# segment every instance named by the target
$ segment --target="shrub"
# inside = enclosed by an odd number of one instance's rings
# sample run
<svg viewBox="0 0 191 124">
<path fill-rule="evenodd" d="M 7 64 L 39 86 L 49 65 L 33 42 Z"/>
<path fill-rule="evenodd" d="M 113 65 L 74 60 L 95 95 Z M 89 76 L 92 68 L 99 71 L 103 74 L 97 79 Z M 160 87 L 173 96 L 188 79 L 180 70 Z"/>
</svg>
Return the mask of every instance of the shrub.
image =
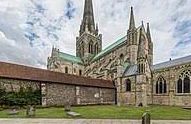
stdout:
<svg viewBox="0 0 191 124">
<path fill-rule="evenodd" d="M 37 89 L 39 90 L 34 90 L 30 87 L 29 87 L 25 89 L 22 86 L 19 91 L 20 92 L 5 92 L 5 89 L 0 89 L 0 102 L 1 106 L 4 105 L 13 106 L 17 106 L 22 107 L 28 105 L 40 105 L 41 101 L 41 90 Z"/>
</svg>

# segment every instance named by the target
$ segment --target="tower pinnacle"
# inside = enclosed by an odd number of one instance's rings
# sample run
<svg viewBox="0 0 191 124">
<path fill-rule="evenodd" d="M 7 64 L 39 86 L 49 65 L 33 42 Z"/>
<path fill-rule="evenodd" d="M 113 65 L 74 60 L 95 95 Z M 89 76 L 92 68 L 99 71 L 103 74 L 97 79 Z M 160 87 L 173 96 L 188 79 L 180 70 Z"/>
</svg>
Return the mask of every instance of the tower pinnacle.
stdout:
<svg viewBox="0 0 191 124">
<path fill-rule="evenodd" d="M 149 43 L 153 42 L 151 40 L 150 27 L 148 22 L 147 25 L 147 32 L 146 32 Z"/>
<path fill-rule="evenodd" d="M 95 34 L 95 25 L 94 18 L 93 7 L 92 0 L 85 0 L 84 11 L 83 18 L 80 28 L 80 35 L 83 34 L 83 33 L 88 31 L 90 33 Z"/>
<path fill-rule="evenodd" d="M 131 7 L 131 11 L 130 18 L 129 30 L 136 28 L 135 27 L 134 15 L 133 11 L 133 7 Z"/>
</svg>

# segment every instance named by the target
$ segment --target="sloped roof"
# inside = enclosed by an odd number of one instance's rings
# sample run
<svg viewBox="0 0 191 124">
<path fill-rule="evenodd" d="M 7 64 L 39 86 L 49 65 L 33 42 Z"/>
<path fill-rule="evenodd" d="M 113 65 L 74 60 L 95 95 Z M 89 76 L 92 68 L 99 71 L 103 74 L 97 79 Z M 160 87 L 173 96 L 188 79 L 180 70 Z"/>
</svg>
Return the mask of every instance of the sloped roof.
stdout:
<svg viewBox="0 0 191 124">
<path fill-rule="evenodd" d="M 41 69 L 30 67 L 25 66 L 21 65 L 12 64 L 8 63 L 0 62 L 0 78 L 8 78 L 22 80 L 26 80 L 43 82 L 56 83 L 60 83 L 70 85 L 84 86 L 97 87 L 110 88 L 114 88 L 113 82 L 109 80 L 95 79 L 83 77 L 67 74 Z"/>
<path fill-rule="evenodd" d="M 107 47 L 94 57 L 93 60 L 94 61 L 100 58 L 109 53 L 114 49 L 120 46 L 125 43 L 126 39 L 127 41 L 127 36 L 125 36 L 123 37 L 112 44 Z"/>
<path fill-rule="evenodd" d="M 127 39 L 127 35 L 125 35 L 125 36 L 121 38 L 112 44 L 107 47 L 95 56 L 92 61 L 94 61 L 100 59 L 100 58 L 114 50 L 114 49 L 119 47 L 125 43 Z M 138 34 L 137 33 L 137 37 L 139 37 L 139 33 L 140 33 L 141 26 L 140 26 L 136 29 Z"/>
<path fill-rule="evenodd" d="M 124 76 L 131 76 L 137 74 L 137 65 L 131 65 L 127 67 L 123 75 Z"/>
<path fill-rule="evenodd" d="M 66 53 L 60 52 L 59 53 L 59 57 L 64 60 L 75 63 L 82 64 L 83 64 L 83 63 L 80 57 L 77 57 Z"/>
<path fill-rule="evenodd" d="M 188 56 L 176 59 L 161 63 L 157 64 L 152 66 L 152 70 L 154 70 L 166 68 L 172 67 L 178 65 L 187 64 L 185 63 L 190 63 L 191 61 L 191 55 Z"/>
</svg>

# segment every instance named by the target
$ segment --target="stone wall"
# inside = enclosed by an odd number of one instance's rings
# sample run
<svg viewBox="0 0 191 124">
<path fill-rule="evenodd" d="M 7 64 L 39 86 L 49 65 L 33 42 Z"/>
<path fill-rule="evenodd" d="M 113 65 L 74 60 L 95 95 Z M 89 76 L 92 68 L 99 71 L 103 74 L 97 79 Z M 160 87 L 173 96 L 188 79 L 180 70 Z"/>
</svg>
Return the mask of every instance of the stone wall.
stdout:
<svg viewBox="0 0 191 124">
<path fill-rule="evenodd" d="M 115 102 L 115 89 L 109 88 L 105 88 L 86 86 L 66 85 L 67 84 L 48 82 L 44 82 L 28 80 L 11 79 L 5 78 L 0 78 L 0 85 L 1 87 L 6 89 L 7 92 L 17 92 L 19 91 L 21 87 L 25 89 L 28 87 L 32 87 L 33 90 L 37 89 L 42 88 L 41 91 L 43 96 L 42 99 L 42 105 L 45 106 L 59 106 L 63 105 L 67 102 L 69 101 L 72 105 L 78 105 L 97 104 L 114 104 Z"/>
<path fill-rule="evenodd" d="M 44 97 L 42 103 L 43 105 L 52 106 L 56 105 L 57 106 L 63 105 L 68 102 L 70 102 L 71 105 L 78 105 L 97 104 L 114 104 L 115 102 L 115 90 L 113 89 L 105 88 L 93 87 L 79 86 L 71 85 L 59 84 L 53 83 L 55 84 L 50 83 L 46 83 L 44 87 L 46 88 L 42 94 L 44 94 Z"/>
<path fill-rule="evenodd" d="M 17 92 L 21 89 L 19 88 L 23 88 L 25 89 L 29 87 L 32 87 L 33 90 L 40 89 L 40 83 L 36 81 L 19 80 L 13 79 L 3 78 L 0 78 L 0 86 L 1 88 L 5 88 L 6 92 Z"/>
<path fill-rule="evenodd" d="M 183 65 L 175 66 L 170 68 L 166 68 L 158 70 L 155 70 L 153 74 L 153 104 L 167 105 L 180 106 L 191 106 L 191 87 L 190 89 L 190 93 L 177 93 L 177 82 L 181 73 L 186 70 L 190 70 L 191 68 L 191 64 L 185 64 Z M 167 92 L 162 94 L 156 94 L 156 83 L 159 76 L 161 76 L 166 80 L 167 86 Z M 189 75 L 190 80 L 191 79 L 191 75 Z"/>
<path fill-rule="evenodd" d="M 109 80 L 104 80 L 88 78 L 83 77 L 74 75 L 60 73 L 42 69 L 29 67 L 21 65 L 12 64 L 8 63 L 0 62 L 0 86 L 6 88 L 6 91 L 17 92 L 19 91 L 21 87 L 24 88 L 31 87 L 35 90 L 36 89 L 41 89 L 42 98 L 41 102 L 43 106 L 63 105 L 67 102 L 71 102 L 72 105 L 93 104 L 111 104 L 115 103 L 115 88 L 113 82 Z"/>
</svg>

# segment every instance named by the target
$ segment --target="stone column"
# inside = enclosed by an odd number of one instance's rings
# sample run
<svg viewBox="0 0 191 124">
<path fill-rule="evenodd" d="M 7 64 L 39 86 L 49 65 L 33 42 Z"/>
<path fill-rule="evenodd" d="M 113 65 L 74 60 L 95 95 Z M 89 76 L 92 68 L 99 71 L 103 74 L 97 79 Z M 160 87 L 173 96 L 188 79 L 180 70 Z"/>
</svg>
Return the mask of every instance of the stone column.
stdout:
<svg viewBox="0 0 191 124">
<path fill-rule="evenodd" d="M 146 88 L 147 85 L 145 75 L 139 75 L 138 77 L 137 75 L 136 82 L 137 80 L 136 87 L 136 106 L 147 106 L 147 86 Z"/>
<path fill-rule="evenodd" d="M 80 87 L 78 86 L 76 86 L 76 101 L 77 105 L 80 105 Z"/>
<path fill-rule="evenodd" d="M 122 102 L 122 92 L 121 94 L 122 90 L 122 78 L 117 78 L 117 105 L 120 106 L 121 106 Z"/>
<path fill-rule="evenodd" d="M 147 86 L 146 88 L 147 85 L 146 84 L 142 84 L 142 100 L 143 106 L 147 106 Z"/>
<path fill-rule="evenodd" d="M 102 90 L 103 89 L 99 88 L 100 92 L 99 95 L 100 93 L 100 103 L 103 104 L 103 99 Z"/>
<path fill-rule="evenodd" d="M 46 83 L 41 83 L 41 90 L 42 102 L 42 106 L 47 106 L 47 97 L 46 99 L 47 95 L 47 92 Z"/>
</svg>

